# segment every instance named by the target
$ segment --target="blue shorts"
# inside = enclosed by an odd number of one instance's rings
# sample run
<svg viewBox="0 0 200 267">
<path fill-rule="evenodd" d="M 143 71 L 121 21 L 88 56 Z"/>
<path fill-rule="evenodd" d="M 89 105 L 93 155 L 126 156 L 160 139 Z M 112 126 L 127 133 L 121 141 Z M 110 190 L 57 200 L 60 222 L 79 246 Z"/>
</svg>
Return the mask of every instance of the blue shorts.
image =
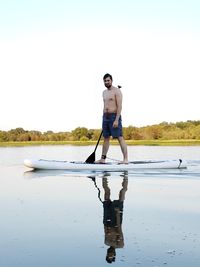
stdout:
<svg viewBox="0 0 200 267">
<path fill-rule="evenodd" d="M 113 127 L 113 122 L 114 122 L 116 117 L 116 113 L 104 113 L 103 116 L 103 121 L 102 126 L 104 139 L 105 138 L 112 136 L 113 138 L 117 138 L 121 136 L 122 136 L 122 128 L 121 115 L 118 122 L 118 127 L 116 128 Z"/>
</svg>

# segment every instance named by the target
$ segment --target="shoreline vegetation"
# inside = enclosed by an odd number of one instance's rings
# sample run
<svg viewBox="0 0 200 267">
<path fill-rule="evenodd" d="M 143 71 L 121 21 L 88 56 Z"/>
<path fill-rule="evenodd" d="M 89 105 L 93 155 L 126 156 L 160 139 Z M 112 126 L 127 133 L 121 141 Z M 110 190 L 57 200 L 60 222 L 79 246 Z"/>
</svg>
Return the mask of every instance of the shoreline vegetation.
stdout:
<svg viewBox="0 0 200 267">
<path fill-rule="evenodd" d="M 140 127 L 129 126 L 123 128 L 123 135 L 126 141 L 127 145 L 137 145 L 160 146 L 185 146 L 200 145 L 200 120 L 198 121 L 193 121 L 179 122 L 173 123 L 163 122 L 159 124 Z M 42 132 L 34 130 L 29 131 L 19 127 L 18 128 L 5 131 L 0 130 L 0 147 L 13 146 L 53 145 L 76 145 L 80 146 L 87 145 L 95 145 L 98 139 L 102 129 L 88 129 L 84 127 L 78 127 L 70 132 L 56 132 L 56 133 L 52 131 Z M 118 144 L 117 140 L 113 139 L 115 140 L 110 140 L 112 145 Z"/>
<path fill-rule="evenodd" d="M 66 145 L 79 146 L 83 146 L 96 145 L 96 141 L 24 141 L 22 142 L 16 141 L 14 142 L 0 142 L 0 147 L 15 147 L 32 146 L 53 145 Z M 128 146 L 200 146 L 200 140 L 127 140 L 126 142 Z M 118 141 L 114 140 L 111 140 L 110 144 L 113 145 L 118 145 Z M 100 141 L 100 144 L 102 144 L 102 141 Z"/>
</svg>

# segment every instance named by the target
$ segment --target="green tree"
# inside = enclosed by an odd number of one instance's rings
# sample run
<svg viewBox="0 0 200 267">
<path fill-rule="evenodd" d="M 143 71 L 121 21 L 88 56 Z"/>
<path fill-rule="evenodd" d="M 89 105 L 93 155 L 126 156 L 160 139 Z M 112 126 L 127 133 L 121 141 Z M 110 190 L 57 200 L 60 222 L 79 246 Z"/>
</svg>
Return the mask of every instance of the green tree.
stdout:
<svg viewBox="0 0 200 267">
<path fill-rule="evenodd" d="M 88 129 L 84 127 L 79 127 L 77 128 L 72 131 L 73 140 L 74 139 L 76 141 L 80 140 L 80 138 L 84 136 L 87 137 L 88 133 Z"/>
<path fill-rule="evenodd" d="M 6 131 L 0 131 L 0 140 L 1 142 L 5 142 L 9 141 L 8 135 Z"/>
</svg>

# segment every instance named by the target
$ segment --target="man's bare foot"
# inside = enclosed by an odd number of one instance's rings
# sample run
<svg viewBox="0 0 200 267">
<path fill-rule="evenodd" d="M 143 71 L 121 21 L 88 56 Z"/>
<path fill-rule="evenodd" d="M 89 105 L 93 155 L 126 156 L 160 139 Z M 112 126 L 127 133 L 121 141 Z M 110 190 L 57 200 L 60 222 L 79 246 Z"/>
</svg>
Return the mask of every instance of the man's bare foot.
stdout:
<svg viewBox="0 0 200 267">
<path fill-rule="evenodd" d="M 105 164 L 105 159 L 101 159 L 96 161 L 95 160 L 95 164 Z"/>
</svg>

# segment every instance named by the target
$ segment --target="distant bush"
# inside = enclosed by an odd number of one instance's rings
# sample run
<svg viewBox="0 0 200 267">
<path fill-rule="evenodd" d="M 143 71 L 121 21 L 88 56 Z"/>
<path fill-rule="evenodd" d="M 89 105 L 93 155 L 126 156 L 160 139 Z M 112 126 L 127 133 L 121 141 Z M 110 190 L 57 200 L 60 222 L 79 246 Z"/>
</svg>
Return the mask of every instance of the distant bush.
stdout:
<svg viewBox="0 0 200 267">
<path fill-rule="evenodd" d="M 173 123 L 163 122 L 159 124 L 141 127 L 129 126 L 123 128 L 123 135 L 126 140 L 181 140 L 179 139 L 187 140 L 191 139 L 196 140 L 200 140 L 200 121 L 192 121 L 191 120 L 184 122 L 179 122 Z M 70 132 L 61 132 L 55 133 L 52 131 L 48 131 L 43 133 L 39 131 L 31 130 L 33 131 L 27 131 L 20 127 L 6 131 L 0 131 L 0 142 L 17 142 L 42 141 L 84 141 L 93 141 L 97 140 L 100 134 L 101 129 L 88 129 L 84 127 L 78 127 Z"/>
</svg>

